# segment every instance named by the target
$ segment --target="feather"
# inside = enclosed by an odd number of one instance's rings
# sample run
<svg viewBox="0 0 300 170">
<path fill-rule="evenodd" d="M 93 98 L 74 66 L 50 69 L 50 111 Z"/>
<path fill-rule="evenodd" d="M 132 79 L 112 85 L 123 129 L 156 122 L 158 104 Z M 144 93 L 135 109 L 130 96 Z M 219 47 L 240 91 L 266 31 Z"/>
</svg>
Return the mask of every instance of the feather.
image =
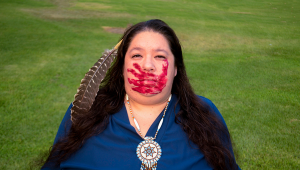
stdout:
<svg viewBox="0 0 300 170">
<path fill-rule="evenodd" d="M 73 102 L 73 106 L 71 109 L 71 120 L 74 124 L 75 123 L 77 115 L 87 113 L 90 109 L 92 105 L 99 90 L 99 88 L 100 84 L 106 75 L 107 72 L 112 62 L 116 56 L 117 52 L 117 50 L 122 41 L 122 40 L 111 50 L 106 50 L 101 57 L 94 65 L 85 75 L 85 76 L 81 81 L 80 87 L 77 90 L 77 92 L 74 97 L 75 99 Z"/>
</svg>

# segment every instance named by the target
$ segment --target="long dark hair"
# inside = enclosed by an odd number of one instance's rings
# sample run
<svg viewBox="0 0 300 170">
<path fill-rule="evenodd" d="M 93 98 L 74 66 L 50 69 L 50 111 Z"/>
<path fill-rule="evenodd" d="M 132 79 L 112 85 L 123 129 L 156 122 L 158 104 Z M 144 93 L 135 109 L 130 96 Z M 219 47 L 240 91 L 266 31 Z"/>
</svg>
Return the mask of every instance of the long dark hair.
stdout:
<svg viewBox="0 0 300 170">
<path fill-rule="evenodd" d="M 119 111 L 123 105 L 125 93 L 123 73 L 124 61 L 125 55 L 132 40 L 138 33 L 145 31 L 152 31 L 160 33 L 167 39 L 170 48 L 175 58 L 175 65 L 177 68 L 177 74 L 174 80 L 171 93 L 176 95 L 178 99 L 178 103 L 182 108 L 176 116 L 176 122 L 180 124 L 192 142 L 196 144 L 204 155 L 208 163 L 215 169 L 236 169 L 236 165 L 233 154 L 229 149 L 231 141 L 229 133 L 227 129 L 218 117 L 213 113 L 211 108 L 198 98 L 193 91 L 188 79 L 183 61 L 181 46 L 179 41 L 174 31 L 164 22 L 158 19 L 139 23 L 129 28 L 122 37 L 123 41 L 118 49 L 117 59 L 110 69 L 107 75 L 103 81 L 94 103 L 88 113 L 82 114 L 77 114 L 76 121 L 71 127 L 66 136 L 53 145 L 46 163 L 52 162 L 58 164 L 65 160 L 79 149 L 89 137 L 99 134 L 103 131 L 109 122 L 109 116 Z"/>
</svg>

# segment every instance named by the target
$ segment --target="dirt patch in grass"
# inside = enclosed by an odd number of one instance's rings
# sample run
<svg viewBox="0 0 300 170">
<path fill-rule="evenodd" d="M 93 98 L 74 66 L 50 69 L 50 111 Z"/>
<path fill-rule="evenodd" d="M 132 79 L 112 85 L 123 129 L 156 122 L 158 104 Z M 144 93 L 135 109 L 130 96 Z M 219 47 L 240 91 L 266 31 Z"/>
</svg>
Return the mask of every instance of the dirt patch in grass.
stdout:
<svg viewBox="0 0 300 170">
<path fill-rule="evenodd" d="M 120 27 L 116 27 L 102 26 L 102 28 L 106 31 L 111 33 L 122 34 L 130 27 L 132 26 L 132 24 L 128 24 L 126 28 Z"/>
<path fill-rule="evenodd" d="M 106 31 L 111 33 L 122 34 L 124 33 L 125 29 L 126 28 L 116 27 L 103 26 L 102 28 Z"/>
<path fill-rule="evenodd" d="M 107 5 L 98 3 L 88 2 L 82 3 L 84 2 L 79 2 L 74 4 L 73 3 L 72 8 L 76 8 L 74 9 L 78 8 L 86 10 L 95 10 L 108 9 L 113 7 Z"/>
<path fill-rule="evenodd" d="M 131 14 L 123 13 L 108 12 L 100 11 L 88 11 L 72 10 L 62 9 L 59 8 L 55 9 L 22 9 L 20 10 L 32 14 L 38 17 L 40 17 L 44 19 L 58 20 L 71 19 L 93 18 L 128 18 L 133 16 Z"/>
<path fill-rule="evenodd" d="M 46 19 L 57 20 L 70 19 L 87 18 L 87 16 L 83 15 L 82 14 L 75 11 L 70 11 L 59 9 L 21 9 L 21 11 L 29 13 L 41 18 Z"/>
<path fill-rule="evenodd" d="M 300 120 L 296 119 L 291 119 L 290 122 L 300 122 Z"/>
<path fill-rule="evenodd" d="M 51 3 L 57 7 L 51 8 L 39 8 L 41 9 L 33 8 L 29 8 L 21 9 L 21 11 L 29 13 L 41 18 L 45 19 L 56 20 L 75 19 L 90 18 L 127 18 L 132 17 L 132 15 L 127 13 L 120 13 L 116 12 L 106 11 L 103 9 L 108 9 L 112 7 L 104 4 L 90 2 L 84 3 L 75 2 L 70 0 L 60 1 L 62 0 L 50 0 Z"/>
<path fill-rule="evenodd" d="M 234 12 L 232 13 L 239 14 L 253 14 L 250 12 Z"/>
</svg>

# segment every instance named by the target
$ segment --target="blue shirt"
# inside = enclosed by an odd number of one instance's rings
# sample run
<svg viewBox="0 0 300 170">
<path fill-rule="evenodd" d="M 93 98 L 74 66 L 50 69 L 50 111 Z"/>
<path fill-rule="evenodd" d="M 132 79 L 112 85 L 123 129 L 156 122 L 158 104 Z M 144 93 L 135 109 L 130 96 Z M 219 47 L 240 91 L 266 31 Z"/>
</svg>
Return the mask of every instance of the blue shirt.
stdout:
<svg viewBox="0 0 300 170">
<path fill-rule="evenodd" d="M 86 140 L 83 146 L 65 161 L 60 164 L 60 166 L 55 169 L 87 169 L 94 170 L 98 169 L 105 170 L 139 170 L 141 166 L 141 162 L 136 155 L 136 149 L 139 143 L 143 140 L 137 133 L 134 127 L 130 124 L 125 105 L 123 105 L 122 109 L 118 112 L 110 116 L 107 128 L 101 133 Z M 189 140 L 185 132 L 184 132 L 179 124 L 175 123 L 175 115 L 180 109 L 179 103 L 175 109 L 175 103 L 177 102 L 177 98 L 174 94 L 167 109 L 164 121 L 159 131 L 155 141 L 161 146 L 162 151 L 162 155 L 157 164 L 157 170 L 181 170 L 185 169 L 192 170 L 208 170 L 213 169 L 208 164 L 202 153 L 194 143 Z M 71 124 L 70 117 L 71 110 L 72 105 L 70 105 L 64 117 L 60 126 L 54 143 L 58 141 L 59 138 L 65 135 L 65 129 L 69 129 Z M 160 120 L 161 120 L 163 113 L 162 111 L 149 129 L 146 136 L 154 137 Z M 217 115 L 226 126 L 225 121 L 216 107 L 208 98 L 200 97 Z M 54 168 L 43 167 L 42 169 L 46 170 Z M 232 152 L 231 143 L 230 145 L 230 149 Z"/>
</svg>

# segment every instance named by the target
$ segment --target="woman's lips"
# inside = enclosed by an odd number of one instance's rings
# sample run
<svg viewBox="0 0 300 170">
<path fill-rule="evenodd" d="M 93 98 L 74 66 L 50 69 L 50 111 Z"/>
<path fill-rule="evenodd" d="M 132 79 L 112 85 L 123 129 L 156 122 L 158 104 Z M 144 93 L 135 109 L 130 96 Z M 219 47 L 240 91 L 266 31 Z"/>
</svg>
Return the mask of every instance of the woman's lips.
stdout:
<svg viewBox="0 0 300 170">
<path fill-rule="evenodd" d="M 157 82 L 157 79 L 153 78 L 154 79 L 140 79 L 137 81 L 150 82 Z"/>
<path fill-rule="evenodd" d="M 154 85 L 152 86 L 156 85 L 157 81 L 153 80 L 143 80 L 139 81 L 142 82 L 146 85 Z"/>
</svg>

